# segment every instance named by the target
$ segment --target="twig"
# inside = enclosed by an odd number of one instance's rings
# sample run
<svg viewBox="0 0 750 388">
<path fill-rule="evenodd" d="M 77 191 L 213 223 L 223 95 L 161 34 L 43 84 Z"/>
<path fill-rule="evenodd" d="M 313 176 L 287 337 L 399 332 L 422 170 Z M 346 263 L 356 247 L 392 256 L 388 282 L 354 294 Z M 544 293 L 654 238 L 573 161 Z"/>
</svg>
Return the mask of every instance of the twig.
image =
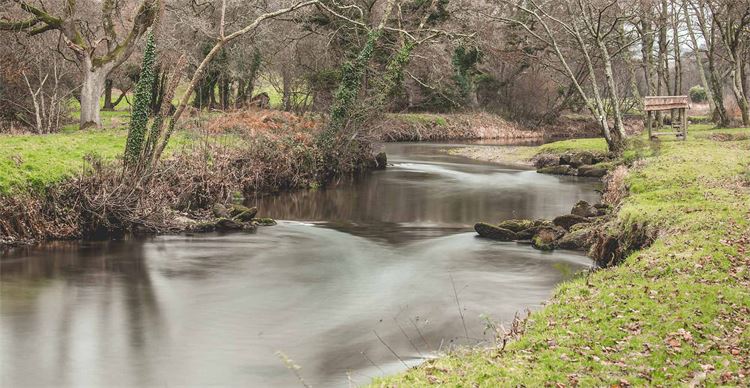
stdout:
<svg viewBox="0 0 750 388">
<path fill-rule="evenodd" d="M 466 338 L 469 338 L 468 332 L 465 321 L 464 317 L 459 301 L 458 295 L 452 275 L 449 275 L 454 293 L 454 295 L 459 314 L 461 319 Z"/>
<path fill-rule="evenodd" d="M 375 330 L 373 330 L 373 332 L 383 345 L 407 368 L 409 367 L 398 355 L 385 341 L 381 338 Z"/>
<path fill-rule="evenodd" d="M 409 318 L 410 321 L 418 333 L 420 337 L 425 345 L 429 346 L 429 344 L 426 340 L 421 331 L 418 327 L 416 323 L 413 319 Z"/>
<path fill-rule="evenodd" d="M 408 341 L 420 356 L 420 357 L 424 357 L 421 352 L 411 339 L 397 320 L 398 319 L 394 318 L 394 321 L 397 325 L 402 333 L 406 338 Z"/>
</svg>

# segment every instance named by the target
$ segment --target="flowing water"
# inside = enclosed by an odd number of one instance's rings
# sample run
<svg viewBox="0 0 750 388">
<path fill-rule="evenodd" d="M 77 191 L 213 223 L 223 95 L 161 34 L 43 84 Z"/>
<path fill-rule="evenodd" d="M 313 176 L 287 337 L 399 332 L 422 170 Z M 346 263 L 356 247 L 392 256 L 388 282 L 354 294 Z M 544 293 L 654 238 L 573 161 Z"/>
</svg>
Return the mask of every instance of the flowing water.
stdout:
<svg viewBox="0 0 750 388">
<path fill-rule="evenodd" d="M 301 386 L 300 378 L 315 387 L 366 383 L 374 376 L 395 372 L 460 344 L 481 344 L 491 338 L 484 334 L 485 319 L 507 323 L 516 312 L 539 307 L 559 282 L 591 263 L 584 256 L 569 251 L 539 252 L 526 245 L 490 241 L 474 237 L 472 223 L 515 217 L 551 217 L 567 212 L 577 200 L 596 200 L 595 182 L 490 165 L 439 152 L 449 144 L 388 144 L 387 150 L 392 167 L 324 190 L 287 194 L 248 201 L 261 209 L 261 214 L 281 220 L 277 226 L 258 229 L 256 234 L 165 236 L 142 240 L 48 244 L 3 254 L 0 264 L 0 382 L 3 387 L 30 386 Z"/>
</svg>

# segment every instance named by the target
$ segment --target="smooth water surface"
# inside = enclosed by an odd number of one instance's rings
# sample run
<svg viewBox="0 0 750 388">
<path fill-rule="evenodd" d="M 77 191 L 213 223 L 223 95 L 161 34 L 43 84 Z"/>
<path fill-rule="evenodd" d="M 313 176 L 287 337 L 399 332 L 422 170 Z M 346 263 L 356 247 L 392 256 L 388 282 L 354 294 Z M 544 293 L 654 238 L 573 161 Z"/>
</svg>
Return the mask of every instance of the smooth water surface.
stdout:
<svg viewBox="0 0 750 388">
<path fill-rule="evenodd" d="M 374 376 L 396 372 L 459 344 L 474 344 L 486 341 L 484 316 L 499 322 L 510 321 L 516 312 L 540 306 L 557 283 L 591 263 L 582 255 L 570 252 L 541 253 L 525 245 L 476 239 L 471 227 L 478 220 L 494 221 L 514 217 L 551 217 L 568 212 L 576 200 L 596 200 L 595 181 L 545 175 L 476 162 L 439 152 L 450 144 L 388 144 L 389 167 L 365 177 L 324 190 L 288 194 L 248 201 L 261 209 L 261 215 L 284 220 L 274 227 L 261 228 L 256 234 L 169 236 L 133 241 L 54 243 L 4 254 L 0 263 L 0 386 L 14 386 L 302 386 L 300 379 L 313 386 L 342 386 L 365 383 Z"/>
</svg>

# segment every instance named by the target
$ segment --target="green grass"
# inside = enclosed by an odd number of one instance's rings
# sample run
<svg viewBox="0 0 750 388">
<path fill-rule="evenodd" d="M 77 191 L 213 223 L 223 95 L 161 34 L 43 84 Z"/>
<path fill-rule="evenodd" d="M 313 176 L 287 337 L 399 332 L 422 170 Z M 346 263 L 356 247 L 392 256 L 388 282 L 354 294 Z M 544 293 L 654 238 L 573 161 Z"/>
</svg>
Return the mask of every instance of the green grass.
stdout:
<svg viewBox="0 0 750 388">
<path fill-rule="evenodd" d="M 66 178 L 80 173 L 83 169 L 86 155 L 93 155 L 105 161 L 112 161 L 121 157 L 128 131 L 121 129 L 98 130 L 72 131 L 46 135 L 0 135 L 0 193 L 8 193 L 14 190 L 41 190 Z M 168 154 L 187 145 L 195 143 L 200 136 L 186 131 L 175 133 L 165 152 Z"/>
<path fill-rule="evenodd" d="M 28 187 L 32 189 L 41 189 L 66 177 L 81 172 L 84 162 L 84 156 L 91 154 L 95 154 L 106 160 L 113 160 L 123 152 L 127 132 L 122 130 L 91 130 L 45 135 L 0 135 L 0 192 L 7 192 L 14 188 Z"/>
<path fill-rule="evenodd" d="M 656 154 L 648 157 L 629 173 L 626 182 L 630 190 L 617 215 L 622 231 L 636 225 L 648 225 L 661 231 L 653 246 L 631 254 L 620 266 L 595 272 L 560 285 L 548 305 L 532 315 L 525 334 L 502 351 L 497 348 L 463 350 L 424 364 L 399 375 L 375 380 L 374 386 L 423 386 L 435 384 L 458 387 L 469 386 L 553 386 L 557 384 L 589 386 L 660 386 L 684 386 L 692 384 L 745 386 L 749 385 L 750 320 L 750 188 L 746 179 L 750 174 L 750 140 L 719 142 L 702 138 L 706 129 L 694 128 L 687 141 L 663 141 Z M 592 140 L 576 144 L 587 151 L 599 146 Z M 551 145 L 552 149 L 572 149 L 567 140 L 564 145 Z M 749 132 L 745 128 L 728 132 Z"/>
<path fill-rule="evenodd" d="M 579 152 L 584 151 L 607 153 L 607 144 L 603 138 L 587 138 L 585 139 L 574 139 L 555 142 L 542 145 L 538 147 L 538 153 L 563 153 L 571 151 L 575 151 Z"/>
</svg>

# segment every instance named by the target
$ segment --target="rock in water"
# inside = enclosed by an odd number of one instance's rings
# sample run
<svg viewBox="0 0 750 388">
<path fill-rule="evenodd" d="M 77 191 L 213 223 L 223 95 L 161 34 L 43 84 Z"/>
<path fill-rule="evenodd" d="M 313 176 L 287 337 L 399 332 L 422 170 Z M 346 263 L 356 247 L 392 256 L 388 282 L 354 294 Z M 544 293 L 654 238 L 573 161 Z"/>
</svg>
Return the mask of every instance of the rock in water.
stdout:
<svg viewBox="0 0 750 388">
<path fill-rule="evenodd" d="M 576 153 L 571 156 L 568 164 L 575 168 L 585 165 L 589 165 L 593 164 L 594 156 L 592 153 L 585 151 Z"/>
<path fill-rule="evenodd" d="M 569 233 L 565 235 L 557 241 L 557 245 L 560 249 L 581 250 L 586 250 L 590 243 L 591 231 L 588 229 L 582 228 L 584 229 L 578 229 Z"/>
<path fill-rule="evenodd" d="M 565 165 L 559 165 L 557 166 L 552 166 L 539 168 L 536 172 L 544 174 L 563 175 L 575 175 L 576 171 L 575 169 Z"/>
<path fill-rule="evenodd" d="M 509 220 L 505 220 L 500 222 L 497 227 L 510 230 L 517 233 L 534 226 L 534 221 L 525 219 L 511 219 Z"/>
<path fill-rule="evenodd" d="M 249 208 L 245 206 L 237 204 L 232 204 L 231 206 L 230 213 L 231 217 L 236 217 L 241 214 L 245 212 L 252 212 L 254 209 L 253 218 L 255 215 L 256 212 L 257 214 L 257 209 L 253 207 L 254 208 Z M 252 218 L 251 216 L 250 219 Z"/>
<path fill-rule="evenodd" d="M 597 167 L 593 166 L 585 165 L 578 168 L 578 176 L 587 177 L 592 177 L 601 178 L 607 174 L 607 169 Z"/>
<path fill-rule="evenodd" d="M 272 226 L 277 224 L 275 220 L 271 218 L 256 218 L 252 220 L 255 225 L 262 226 Z"/>
<path fill-rule="evenodd" d="M 218 219 L 215 224 L 216 231 L 229 231 L 242 230 L 244 226 L 243 224 L 239 222 L 232 219 L 224 218 Z"/>
<path fill-rule="evenodd" d="M 510 230 L 503 228 L 498 227 L 490 224 L 480 222 L 480 223 L 475 224 L 475 230 L 480 236 L 496 240 L 503 241 L 512 241 L 518 239 L 516 233 Z"/>
<path fill-rule="evenodd" d="M 565 230 L 569 230 L 571 226 L 577 224 L 591 221 L 584 217 L 577 215 L 571 214 L 567 214 L 569 215 L 564 215 L 556 217 L 553 221 L 554 225 L 564 228 Z"/>
<path fill-rule="evenodd" d="M 561 165 L 560 156 L 553 154 L 540 154 L 533 158 L 535 167 L 539 168 L 553 166 Z"/>
<path fill-rule="evenodd" d="M 597 209 L 586 201 L 581 200 L 577 202 L 571 210 L 571 214 L 583 217 L 592 217 L 597 216 L 598 213 Z"/>
<path fill-rule="evenodd" d="M 214 216 L 218 218 L 229 218 L 230 216 L 228 209 L 223 205 L 218 203 L 217 203 L 213 205 L 212 210 Z"/>
<path fill-rule="evenodd" d="M 245 210 L 233 217 L 233 219 L 243 222 L 250 222 L 254 219 L 257 214 L 257 207 L 253 207 L 246 210 Z"/>
<path fill-rule="evenodd" d="M 556 244 L 555 241 L 561 236 L 561 232 L 555 228 L 551 228 L 543 227 L 538 230 L 536 235 L 532 239 L 532 247 L 541 250 L 549 251 L 555 249 Z"/>
<path fill-rule="evenodd" d="M 375 168 L 378 169 L 385 169 L 387 164 L 387 156 L 385 152 L 379 152 L 375 157 L 375 164 L 376 162 Z"/>
</svg>

